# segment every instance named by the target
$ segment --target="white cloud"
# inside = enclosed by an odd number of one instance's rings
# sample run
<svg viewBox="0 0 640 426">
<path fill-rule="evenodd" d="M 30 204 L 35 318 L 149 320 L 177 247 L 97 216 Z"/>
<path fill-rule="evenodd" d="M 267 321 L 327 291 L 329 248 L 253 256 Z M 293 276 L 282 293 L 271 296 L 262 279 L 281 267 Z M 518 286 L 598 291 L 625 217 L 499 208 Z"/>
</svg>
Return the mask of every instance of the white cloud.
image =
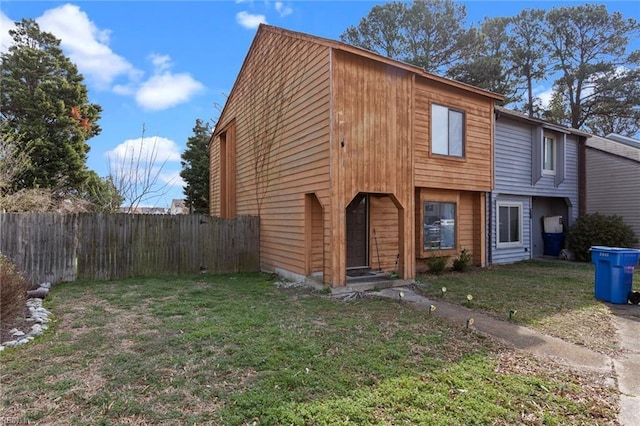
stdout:
<svg viewBox="0 0 640 426">
<path fill-rule="evenodd" d="M 36 19 L 41 29 L 51 33 L 61 40 L 61 45 L 72 61 L 77 65 L 80 72 L 98 87 L 104 89 L 110 86 L 117 77 L 125 75 L 134 80 L 140 77 L 141 72 L 137 70 L 124 58 L 114 53 L 108 45 L 110 34 L 110 30 L 99 29 L 77 5 L 66 4 L 62 6 L 47 10 L 41 17 Z"/>
<path fill-rule="evenodd" d="M 204 90 L 204 85 L 187 73 L 173 73 L 169 71 L 172 66 L 170 55 L 153 53 L 148 56 L 153 66 L 153 74 L 144 82 L 142 78 L 144 72 L 135 68 L 131 63 L 121 56 L 113 52 L 109 46 L 110 30 L 99 29 L 77 5 L 66 4 L 46 11 L 37 21 L 43 31 L 50 32 L 61 40 L 61 46 L 72 61 L 77 65 L 79 70 L 87 79 L 87 83 L 92 83 L 99 89 L 111 88 L 114 93 L 125 96 L 134 96 L 138 105 L 149 110 L 162 110 L 188 101 L 195 95 Z M 0 12 L 0 21 L 2 35 L 0 39 L 0 49 L 4 50 L 9 45 L 4 36 L 13 23 L 4 13 Z M 128 78 L 115 84 L 116 79 L 124 76 Z"/>
<path fill-rule="evenodd" d="M 172 186 L 179 187 L 186 187 L 186 183 L 180 175 L 180 170 L 172 171 L 163 171 L 158 175 L 160 181 L 161 181 L 165 184 Z"/>
<path fill-rule="evenodd" d="M 136 91 L 136 89 L 133 85 L 129 84 L 124 85 L 118 84 L 117 84 L 112 87 L 113 92 L 119 95 L 127 96 L 134 95 Z"/>
<path fill-rule="evenodd" d="M 180 162 L 180 150 L 177 144 L 173 140 L 157 136 L 146 137 L 126 140 L 113 149 L 105 153 L 113 172 L 127 168 L 131 169 L 130 164 L 140 165 L 140 167 L 159 167 L 166 162 Z"/>
<path fill-rule="evenodd" d="M 148 56 L 154 66 L 156 70 L 156 72 L 160 72 L 168 70 L 171 66 L 171 60 L 169 55 L 160 55 L 155 53 Z"/>
<path fill-rule="evenodd" d="M 293 13 L 293 9 L 291 7 L 285 6 L 282 2 L 278 1 L 274 4 L 276 10 L 280 15 L 281 17 L 285 17 Z"/>
<path fill-rule="evenodd" d="M 534 91 L 534 97 L 540 98 L 540 107 L 547 109 L 552 99 L 554 92 L 554 88 L 550 87 L 538 86 Z"/>
<path fill-rule="evenodd" d="M 142 204 L 149 203 L 157 206 L 157 201 L 151 201 L 161 199 L 173 187 L 184 187 L 184 182 L 179 175 L 180 150 L 175 142 L 167 138 L 156 136 L 142 138 L 130 139 L 123 142 L 110 151 L 105 153 L 108 164 L 109 174 L 113 177 L 116 187 L 120 188 L 129 203 L 136 200 Z"/>
<path fill-rule="evenodd" d="M 9 35 L 8 31 L 15 28 L 14 21 L 8 17 L 0 10 L 0 53 L 6 52 L 12 43 L 12 39 Z"/>
<path fill-rule="evenodd" d="M 186 102 L 194 95 L 204 90 L 204 86 L 187 73 L 173 74 L 169 72 L 162 72 L 164 73 L 154 75 L 140 86 L 135 95 L 136 102 L 144 108 L 151 110 L 161 110 Z"/>
<path fill-rule="evenodd" d="M 262 23 L 266 24 L 267 23 L 265 15 L 255 14 L 251 14 L 245 11 L 241 11 L 236 14 L 236 21 L 242 26 L 248 29 L 254 29 L 258 27 Z"/>
<path fill-rule="evenodd" d="M 170 56 L 153 53 L 148 57 L 154 68 L 154 74 L 148 79 L 135 88 L 128 86 L 120 86 L 114 87 L 114 92 L 127 95 L 134 91 L 137 104 L 148 110 L 163 110 L 188 101 L 192 97 L 204 90 L 204 85 L 187 73 L 182 73 L 174 74 L 169 71 L 172 65 Z"/>
</svg>

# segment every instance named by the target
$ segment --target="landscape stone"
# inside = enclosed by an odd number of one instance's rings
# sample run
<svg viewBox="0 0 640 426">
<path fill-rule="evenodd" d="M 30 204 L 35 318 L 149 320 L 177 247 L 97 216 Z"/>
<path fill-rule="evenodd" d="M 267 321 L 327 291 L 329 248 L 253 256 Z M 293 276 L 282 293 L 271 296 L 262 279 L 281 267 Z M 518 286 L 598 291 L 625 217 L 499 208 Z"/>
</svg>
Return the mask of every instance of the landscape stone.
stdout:
<svg viewBox="0 0 640 426">
<path fill-rule="evenodd" d="M 51 321 L 50 317 L 51 313 L 47 309 L 43 307 L 43 299 L 36 297 L 34 298 L 27 299 L 26 304 L 29 312 L 29 316 L 25 320 L 30 323 L 34 323 L 30 328 L 28 333 L 17 328 L 14 328 L 8 332 L 12 336 L 17 339 L 0 343 L 0 350 L 1 351 L 8 347 L 13 347 L 25 344 L 35 339 L 35 337 L 41 334 L 50 327 L 46 324 Z M 51 283 L 42 283 L 38 288 L 47 294 L 51 287 Z"/>
</svg>

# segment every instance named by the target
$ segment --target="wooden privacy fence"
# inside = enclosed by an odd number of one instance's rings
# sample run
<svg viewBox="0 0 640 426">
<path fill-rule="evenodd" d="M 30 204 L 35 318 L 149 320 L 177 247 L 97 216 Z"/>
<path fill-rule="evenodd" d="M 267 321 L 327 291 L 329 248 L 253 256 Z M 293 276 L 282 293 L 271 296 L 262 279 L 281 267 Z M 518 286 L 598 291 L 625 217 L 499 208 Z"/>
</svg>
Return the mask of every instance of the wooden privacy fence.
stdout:
<svg viewBox="0 0 640 426">
<path fill-rule="evenodd" d="M 0 252 L 11 258 L 33 283 L 85 280 L 107 280 L 138 276 L 151 276 L 169 274 L 191 274 L 206 271 L 213 273 L 250 272 L 259 270 L 259 217 L 244 216 L 233 219 L 224 219 L 201 215 L 160 215 L 87 213 L 71 214 L 49 213 L 0 213 Z"/>
</svg>

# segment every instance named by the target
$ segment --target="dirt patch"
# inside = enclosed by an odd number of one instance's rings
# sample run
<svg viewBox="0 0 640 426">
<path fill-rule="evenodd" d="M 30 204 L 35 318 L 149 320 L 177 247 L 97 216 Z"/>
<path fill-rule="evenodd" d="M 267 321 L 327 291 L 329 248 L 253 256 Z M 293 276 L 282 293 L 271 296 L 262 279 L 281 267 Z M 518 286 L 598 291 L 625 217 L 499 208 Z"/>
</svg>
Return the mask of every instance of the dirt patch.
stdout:
<svg viewBox="0 0 640 426">
<path fill-rule="evenodd" d="M 574 311 L 570 313 L 563 313 L 546 317 L 534 327 L 541 332 L 590 349 L 597 352 L 615 357 L 621 355 L 621 350 L 615 325 L 613 321 L 612 314 L 604 304 L 600 310 L 590 310 Z"/>
<path fill-rule="evenodd" d="M 607 424 L 618 425 L 614 415 L 618 412 L 619 393 L 617 389 L 615 376 L 613 372 L 606 374 L 583 370 L 579 371 L 556 363 L 550 359 L 538 357 L 516 350 L 504 348 L 497 356 L 498 364 L 495 371 L 502 374 L 546 377 L 562 385 L 557 393 L 564 397 L 577 403 L 587 401 L 593 418 L 599 418 Z M 543 424 L 538 419 L 528 418 L 522 418 L 524 424 Z"/>
</svg>

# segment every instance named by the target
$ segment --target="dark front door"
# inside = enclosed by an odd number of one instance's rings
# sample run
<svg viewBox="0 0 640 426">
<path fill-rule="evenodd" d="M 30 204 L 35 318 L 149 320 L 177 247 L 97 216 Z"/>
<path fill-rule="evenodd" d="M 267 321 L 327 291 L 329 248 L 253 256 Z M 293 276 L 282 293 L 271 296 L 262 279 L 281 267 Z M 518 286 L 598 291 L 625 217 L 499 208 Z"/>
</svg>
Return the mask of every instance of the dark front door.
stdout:
<svg viewBox="0 0 640 426">
<path fill-rule="evenodd" d="M 347 251 L 346 268 L 369 267 L 368 256 L 368 199 L 366 194 L 358 194 L 346 208 L 346 237 Z"/>
</svg>

